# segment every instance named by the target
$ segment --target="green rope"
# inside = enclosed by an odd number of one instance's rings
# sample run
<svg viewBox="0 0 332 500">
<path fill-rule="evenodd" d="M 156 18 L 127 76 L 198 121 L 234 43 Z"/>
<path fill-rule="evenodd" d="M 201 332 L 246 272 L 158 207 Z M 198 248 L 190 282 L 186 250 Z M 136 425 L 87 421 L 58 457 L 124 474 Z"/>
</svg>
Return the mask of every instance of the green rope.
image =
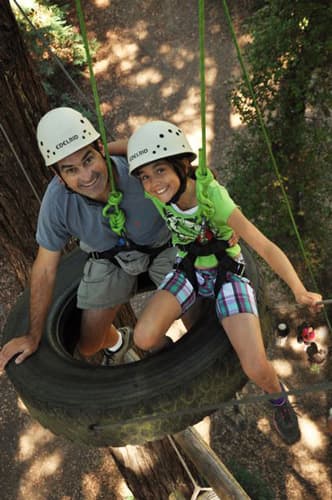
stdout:
<svg viewBox="0 0 332 500">
<path fill-rule="evenodd" d="M 314 287 L 316 291 L 319 291 L 318 285 L 314 275 L 312 266 L 308 257 L 294 217 L 279 169 L 274 155 L 272 149 L 272 147 L 263 118 L 250 80 L 244 62 L 238 43 L 226 0 L 222 0 L 222 2 L 227 21 L 236 50 L 238 58 L 243 74 L 246 83 L 252 98 L 257 115 L 261 131 L 267 147 L 269 155 L 285 201 L 289 216 L 297 238 L 299 246 Z M 332 331 L 332 327 L 325 309 L 323 312 L 327 324 L 330 331 Z"/>
<path fill-rule="evenodd" d="M 75 0 L 81 33 L 85 49 L 87 62 L 89 68 L 90 80 L 94 98 L 98 122 L 99 129 L 104 147 L 106 163 L 108 168 L 110 185 L 110 194 L 106 205 L 103 210 L 103 215 L 110 220 L 109 221 L 112 231 L 121 236 L 124 231 L 125 221 L 125 213 L 118 207 L 122 199 L 122 193 L 116 189 L 113 174 L 112 166 L 108 148 L 105 128 L 100 109 L 100 103 L 95 76 L 94 75 L 91 56 L 88 41 L 86 27 L 80 0 Z"/>
<path fill-rule="evenodd" d="M 204 0 L 199 0 L 199 52 L 200 58 L 199 56 L 200 65 L 199 63 L 200 71 L 200 96 L 201 124 L 202 142 L 202 146 L 199 152 L 199 168 L 200 172 L 204 175 L 207 171 L 206 162 L 206 96 L 205 73 L 205 29 L 204 6 Z"/>
<path fill-rule="evenodd" d="M 196 190 L 198 203 L 201 208 L 201 215 L 208 220 L 212 218 L 216 209 L 207 196 L 207 188 L 214 178 L 211 171 L 206 164 L 206 96 L 205 73 L 205 25 L 204 4 L 204 0 L 199 0 L 199 56 L 200 78 L 200 97 L 201 125 L 202 145 L 199 151 L 199 165 L 195 173 L 197 182 L 196 185 Z"/>
<path fill-rule="evenodd" d="M 294 230 L 302 253 L 307 267 L 314 285 L 318 289 L 317 283 L 308 257 L 294 217 L 279 169 L 274 155 L 272 149 L 272 147 L 263 118 L 260 110 L 257 101 L 252 85 L 249 78 L 237 40 L 227 4 L 226 0 L 222 0 L 224 10 L 233 41 L 235 46 L 238 58 L 243 74 L 245 80 L 251 95 L 257 115 L 260 127 L 268 150 L 269 156 L 279 183 Z"/>
</svg>

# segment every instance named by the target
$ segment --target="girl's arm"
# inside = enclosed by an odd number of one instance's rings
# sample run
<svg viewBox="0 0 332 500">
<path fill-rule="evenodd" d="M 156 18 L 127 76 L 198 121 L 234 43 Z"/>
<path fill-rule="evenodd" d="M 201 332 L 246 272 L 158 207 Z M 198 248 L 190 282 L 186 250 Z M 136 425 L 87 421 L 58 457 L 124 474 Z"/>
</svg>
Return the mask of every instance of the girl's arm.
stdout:
<svg viewBox="0 0 332 500">
<path fill-rule="evenodd" d="M 127 148 L 128 140 L 126 139 L 121 139 L 119 140 L 113 141 L 108 143 L 108 150 L 111 155 L 116 156 L 126 156 L 127 154 Z"/>
<path fill-rule="evenodd" d="M 246 218 L 237 207 L 230 216 L 227 222 L 230 227 L 253 249 L 257 252 L 291 289 L 298 303 L 308 305 L 318 311 L 322 307 L 314 305 L 322 299 L 321 295 L 316 293 L 307 291 L 289 260 L 283 251 L 262 233 Z"/>
</svg>

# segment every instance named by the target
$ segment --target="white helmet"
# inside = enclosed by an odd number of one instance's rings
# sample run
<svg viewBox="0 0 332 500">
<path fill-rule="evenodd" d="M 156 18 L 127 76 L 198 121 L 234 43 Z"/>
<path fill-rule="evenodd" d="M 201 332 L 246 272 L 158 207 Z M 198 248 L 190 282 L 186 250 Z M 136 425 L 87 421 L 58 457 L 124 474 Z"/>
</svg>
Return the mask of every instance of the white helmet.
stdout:
<svg viewBox="0 0 332 500">
<path fill-rule="evenodd" d="M 84 117 L 81 113 L 71 108 L 65 107 L 60 107 L 52 110 L 45 114 L 41 119 L 37 127 L 37 135 L 38 145 L 45 162 L 46 166 L 52 165 L 75 152 L 97 140 L 100 136 L 88 119 Z"/>
<path fill-rule="evenodd" d="M 178 127 L 171 123 L 164 121 L 152 121 L 139 128 L 129 139 L 127 151 L 129 167 L 129 173 L 132 174 L 137 168 L 146 164 L 160 159 L 174 156 L 184 154 L 190 155 L 192 160 L 197 157 L 192 150 L 183 132 Z"/>
</svg>

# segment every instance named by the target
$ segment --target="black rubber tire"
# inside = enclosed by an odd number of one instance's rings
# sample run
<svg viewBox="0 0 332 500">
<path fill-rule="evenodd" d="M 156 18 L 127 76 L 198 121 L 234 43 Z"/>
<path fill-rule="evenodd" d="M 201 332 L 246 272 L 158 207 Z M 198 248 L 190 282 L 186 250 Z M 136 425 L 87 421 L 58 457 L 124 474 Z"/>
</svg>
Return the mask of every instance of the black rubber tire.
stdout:
<svg viewBox="0 0 332 500">
<path fill-rule="evenodd" d="M 179 431 L 197 422 L 206 415 L 207 411 L 198 411 L 199 407 L 217 404 L 230 398 L 243 387 L 246 379 L 226 336 L 216 319 L 213 301 L 209 302 L 203 316 L 192 329 L 168 350 L 134 363 L 112 367 L 95 366 L 73 359 L 70 352 L 78 334 L 80 314 L 75 307 L 75 296 L 85 260 L 84 254 L 78 249 L 61 260 L 53 301 L 40 347 L 37 352 L 20 365 L 10 362 L 7 367 L 7 374 L 32 416 L 48 429 L 71 440 L 93 446 L 121 446 L 129 444 L 141 444 Z M 16 304 L 9 317 L 4 330 L 4 342 L 25 332 L 28 326 L 29 299 L 27 290 Z M 263 327 L 268 318 L 262 284 L 255 261 L 244 247 L 247 264 L 247 271 L 256 291 Z M 271 331 L 270 326 L 263 328 L 266 333 Z M 188 409 L 187 413 L 179 413 Z"/>
</svg>

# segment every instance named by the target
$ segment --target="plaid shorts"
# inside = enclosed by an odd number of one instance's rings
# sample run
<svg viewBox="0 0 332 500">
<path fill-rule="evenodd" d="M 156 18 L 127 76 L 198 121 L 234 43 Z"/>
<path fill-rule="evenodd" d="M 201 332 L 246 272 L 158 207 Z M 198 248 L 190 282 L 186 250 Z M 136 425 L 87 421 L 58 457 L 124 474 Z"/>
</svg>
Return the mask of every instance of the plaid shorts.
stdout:
<svg viewBox="0 0 332 500">
<path fill-rule="evenodd" d="M 258 316 L 255 293 L 248 279 L 229 272 L 226 275 L 227 281 L 223 283 L 218 293 L 216 301 L 216 311 L 219 321 L 226 317 L 241 313 L 250 313 Z M 214 299 L 215 298 L 214 289 L 217 273 L 217 268 L 205 270 L 196 270 L 196 275 L 199 287 L 197 295 L 192 285 L 182 270 L 174 270 L 167 274 L 158 289 L 168 291 L 176 297 L 181 306 L 183 315 L 195 303 L 197 296 Z"/>
</svg>

